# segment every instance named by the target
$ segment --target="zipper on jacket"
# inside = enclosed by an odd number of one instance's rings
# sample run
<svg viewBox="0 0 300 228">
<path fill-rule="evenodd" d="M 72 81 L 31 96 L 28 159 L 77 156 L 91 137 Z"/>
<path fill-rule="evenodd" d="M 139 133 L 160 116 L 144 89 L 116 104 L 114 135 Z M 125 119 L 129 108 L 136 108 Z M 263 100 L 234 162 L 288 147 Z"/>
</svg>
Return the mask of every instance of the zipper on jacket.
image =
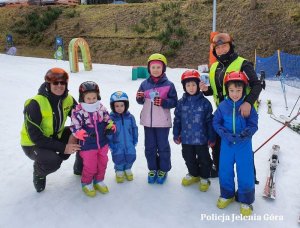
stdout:
<svg viewBox="0 0 300 228">
<path fill-rule="evenodd" d="M 235 134 L 236 133 L 235 130 L 235 120 L 236 116 L 235 109 L 235 102 L 233 102 L 233 121 L 232 122 L 233 124 L 232 128 L 233 126 L 233 133 Z"/>
<path fill-rule="evenodd" d="M 123 130 L 122 130 L 124 138 L 124 142 L 126 150 L 127 150 L 126 136 L 125 131 L 126 130 L 125 127 L 124 121 L 123 114 L 121 114 L 122 123 L 123 127 Z"/>
</svg>

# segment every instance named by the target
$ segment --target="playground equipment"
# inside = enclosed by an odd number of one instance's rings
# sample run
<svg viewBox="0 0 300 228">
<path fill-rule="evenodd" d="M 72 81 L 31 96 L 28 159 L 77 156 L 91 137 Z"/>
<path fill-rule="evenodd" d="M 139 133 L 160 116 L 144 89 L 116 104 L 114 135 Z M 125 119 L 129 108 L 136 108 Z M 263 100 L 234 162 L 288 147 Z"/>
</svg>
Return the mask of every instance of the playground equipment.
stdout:
<svg viewBox="0 0 300 228">
<path fill-rule="evenodd" d="M 82 60 L 84 65 L 84 69 L 87 71 L 91 71 L 92 69 L 92 65 L 89 47 L 86 41 L 82 38 L 73 38 L 70 42 L 68 47 L 69 57 L 70 71 L 73 73 L 75 73 L 79 71 L 78 60 L 78 48 L 79 46 L 82 56 Z"/>
<path fill-rule="evenodd" d="M 139 78 L 145 78 L 145 79 L 149 77 L 150 75 L 148 71 L 147 67 L 143 66 L 136 66 L 132 67 L 132 80 L 137 80 Z"/>
</svg>

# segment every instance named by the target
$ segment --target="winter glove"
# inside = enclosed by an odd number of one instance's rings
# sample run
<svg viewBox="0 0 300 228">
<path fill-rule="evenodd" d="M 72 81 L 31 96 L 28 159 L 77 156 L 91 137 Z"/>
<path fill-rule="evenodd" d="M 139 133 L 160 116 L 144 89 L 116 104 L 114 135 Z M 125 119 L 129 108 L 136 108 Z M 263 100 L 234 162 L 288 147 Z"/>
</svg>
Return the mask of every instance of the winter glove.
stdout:
<svg viewBox="0 0 300 228">
<path fill-rule="evenodd" d="M 208 145 L 211 149 L 212 148 L 215 146 L 215 142 L 212 142 L 208 141 Z"/>
<path fill-rule="evenodd" d="M 243 139 L 247 139 L 251 137 L 251 133 L 249 129 L 246 129 L 240 133 L 240 138 Z"/>
<path fill-rule="evenodd" d="M 178 145 L 181 144 L 181 136 L 177 136 L 179 137 L 175 137 L 173 138 L 174 142 Z"/>
<path fill-rule="evenodd" d="M 112 120 L 110 120 L 109 119 L 108 124 L 105 129 L 105 134 L 108 135 L 115 133 L 117 129 L 116 130 L 116 126 Z"/>
<path fill-rule="evenodd" d="M 231 143 L 235 143 L 237 140 L 236 134 L 228 133 L 230 132 L 225 132 L 224 135 L 225 139 L 229 142 Z"/>
<path fill-rule="evenodd" d="M 80 130 L 79 130 L 75 133 L 75 137 L 80 140 L 85 141 L 85 138 L 89 136 L 88 135 L 86 131 L 82 129 Z"/>
<path fill-rule="evenodd" d="M 142 91 L 138 91 L 136 95 L 136 96 L 138 99 L 143 98 L 144 98 L 144 92 Z"/>
<path fill-rule="evenodd" d="M 154 105 L 158 106 L 162 106 L 163 101 L 164 100 L 159 97 L 155 97 L 154 100 Z"/>
</svg>

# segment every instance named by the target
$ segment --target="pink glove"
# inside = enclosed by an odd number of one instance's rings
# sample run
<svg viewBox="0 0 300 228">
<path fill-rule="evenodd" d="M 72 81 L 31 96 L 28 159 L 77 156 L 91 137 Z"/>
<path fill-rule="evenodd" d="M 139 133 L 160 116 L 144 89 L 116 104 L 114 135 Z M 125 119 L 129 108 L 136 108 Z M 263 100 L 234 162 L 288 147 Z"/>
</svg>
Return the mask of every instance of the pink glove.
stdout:
<svg viewBox="0 0 300 228">
<path fill-rule="evenodd" d="M 117 128 L 115 124 L 113 124 L 111 128 L 111 129 L 113 132 L 114 134 L 116 132 Z"/>
<path fill-rule="evenodd" d="M 80 130 L 75 133 L 75 137 L 80 140 L 85 141 L 85 138 L 89 136 L 88 135 L 86 131 L 82 129 Z"/>
<path fill-rule="evenodd" d="M 215 146 L 215 142 L 212 142 L 208 141 L 208 145 L 211 149 L 212 148 Z"/>
</svg>

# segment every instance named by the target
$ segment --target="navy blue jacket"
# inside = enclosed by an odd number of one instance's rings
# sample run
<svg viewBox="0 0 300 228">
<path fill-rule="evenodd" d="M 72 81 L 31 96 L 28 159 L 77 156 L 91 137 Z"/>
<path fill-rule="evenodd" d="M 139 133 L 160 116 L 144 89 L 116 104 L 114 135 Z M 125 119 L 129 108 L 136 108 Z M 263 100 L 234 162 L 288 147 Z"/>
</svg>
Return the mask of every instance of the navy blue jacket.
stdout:
<svg viewBox="0 0 300 228">
<path fill-rule="evenodd" d="M 181 136 L 182 144 L 197 145 L 204 145 L 208 143 L 208 141 L 215 142 L 216 135 L 213 129 L 212 124 L 213 115 L 212 112 L 213 111 L 212 106 L 208 99 L 204 97 L 201 92 L 198 94 L 192 96 L 186 93 L 184 93 L 182 98 L 179 100 L 174 113 L 175 114 L 173 130 L 174 139 L 178 139 L 179 136 Z"/>
</svg>

